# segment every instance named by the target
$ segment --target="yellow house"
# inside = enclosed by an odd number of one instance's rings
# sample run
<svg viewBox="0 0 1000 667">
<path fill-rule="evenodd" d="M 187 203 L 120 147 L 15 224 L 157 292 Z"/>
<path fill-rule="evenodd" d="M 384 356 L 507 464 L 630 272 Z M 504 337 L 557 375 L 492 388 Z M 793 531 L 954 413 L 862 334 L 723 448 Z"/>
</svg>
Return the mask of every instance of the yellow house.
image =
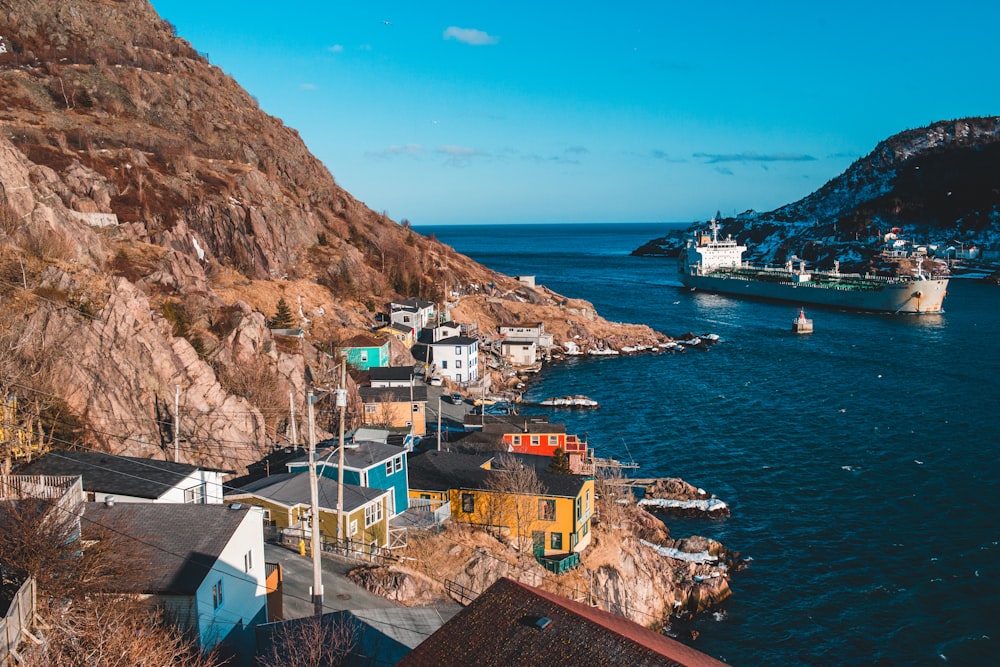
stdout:
<svg viewBox="0 0 1000 667">
<path fill-rule="evenodd" d="M 583 551 L 590 543 L 590 524 L 594 508 L 594 481 L 592 477 L 535 472 L 541 487 L 534 490 L 519 490 L 517 484 L 505 484 L 502 471 L 492 469 L 492 460 L 485 455 L 459 454 L 448 452 L 429 451 L 409 459 L 410 498 L 450 502 L 452 520 L 494 528 L 516 540 L 531 540 L 536 555 L 549 556 Z"/>
<path fill-rule="evenodd" d="M 282 473 L 251 482 L 225 496 L 227 502 L 241 502 L 264 509 L 265 525 L 278 530 L 301 530 L 303 539 L 309 537 L 308 518 L 312 506 L 307 473 Z M 391 491 L 345 484 L 343 497 L 344 505 L 344 536 L 351 541 L 366 546 L 387 547 L 389 543 L 388 521 Z M 319 529 L 322 540 L 332 542 L 337 534 L 337 512 L 338 484 L 335 480 L 320 476 L 318 480 L 319 514 Z"/>
<path fill-rule="evenodd" d="M 410 349 L 416 341 L 416 336 L 414 327 L 397 323 L 393 323 L 384 326 L 376 330 L 375 333 L 393 337 L 402 342 L 406 349 Z"/>
<path fill-rule="evenodd" d="M 426 417 L 427 387 L 423 385 L 402 387 L 360 387 L 359 392 L 363 405 L 362 421 L 365 426 L 373 426 L 386 428 L 405 429 L 417 435 L 424 435 L 426 431 Z"/>
</svg>

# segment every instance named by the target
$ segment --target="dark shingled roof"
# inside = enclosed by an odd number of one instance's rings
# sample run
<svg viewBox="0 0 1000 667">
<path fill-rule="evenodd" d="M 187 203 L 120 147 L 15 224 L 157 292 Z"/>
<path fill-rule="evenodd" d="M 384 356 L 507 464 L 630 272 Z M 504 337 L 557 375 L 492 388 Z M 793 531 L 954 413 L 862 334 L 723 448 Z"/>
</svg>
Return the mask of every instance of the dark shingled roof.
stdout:
<svg viewBox="0 0 1000 667">
<path fill-rule="evenodd" d="M 248 506 L 236 509 L 225 505 L 164 503 L 117 503 L 112 506 L 92 502 L 86 504 L 81 521 L 82 535 L 86 539 L 102 526 L 135 539 L 137 552 L 131 556 L 137 562 L 127 581 L 117 582 L 119 590 L 137 591 L 142 593 L 193 595 L 250 511 Z"/>
<path fill-rule="evenodd" d="M 641 667 L 726 667 L 724 663 L 694 649 L 645 628 L 627 619 L 509 579 L 501 578 L 398 663 L 399 667 L 436 667 L 440 665 L 474 665 L 478 667 L 511 667 L 544 665 L 548 667 L 584 667 L 602 665 Z"/>
<path fill-rule="evenodd" d="M 386 402 L 399 403 L 411 402 L 411 395 L 413 402 L 427 402 L 427 387 L 423 385 L 418 385 L 413 387 L 359 387 L 359 394 L 363 402 L 370 403 L 382 403 Z"/>
<path fill-rule="evenodd" d="M 242 494 L 251 494 L 257 497 L 270 500 L 288 506 L 311 503 L 308 474 L 303 472 L 276 474 L 244 485 L 227 493 L 227 499 Z M 350 512 L 387 493 L 386 490 L 362 487 L 349 484 L 344 484 L 344 511 Z M 321 476 L 317 480 L 319 505 L 323 508 L 332 511 L 337 511 L 338 484 L 336 480 Z"/>
<path fill-rule="evenodd" d="M 356 443 L 347 443 L 344 450 L 345 468 L 349 469 L 364 470 L 399 455 L 403 454 L 407 451 L 404 447 L 371 441 L 361 441 Z M 322 441 L 317 446 L 317 460 L 319 465 L 327 464 L 336 467 L 338 458 L 337 449 L 338 444 L 336 439 Z M 298 464 L 308 463 L 308 455 L 299 457 L 288 462 Z"/>
<path fill-rule="evenodd" d="M 491 472 L 480 467 L 492 458 L 496 466 L 495 458 L 500 454 L 495 452 L 488 454 L 471 454 L 431 450 L 410 457 L 408 461 L 408 475 L 409 487 L 414 490 L 443 491 L 450 489 L 482 489 Z M 576 497 L 589 477 L 577 475 L 558 475 L 535 469 L 538 477 L 546 491 L 543 495 L 553 496 Z"/>
<path fill-rule="evenodd" d="M 156 499 L 200 468 L 194 465 L 92 452 L 68 451 L 54 451 L 18 470 L 18 474 L 29 475 L 81 475 L 83 490 L 93 492 L 112 493 L 141 498 Z"/>
<path fill-rule="evenodd" d="M 461 454 L 452 452 L 431 450 L 411 456 L 408 460 L 408 482 L 411 490 L 446 491 L 452 488 L 478 488 L 486 478 L 488 471 L 483 469 L 483 465 L 492 459 L 494 455 Z"/>
<path fill-rule="evenodd" d="M 371 381 L 408 381 L 413 377 L 414 371 L 413 366 L 391 366 L 389 367 L 373 367 L 368 370 Z"/>
<path fill-rule="evenodd" d="M 518 422 L 517 418 L 501 422 L 487 423 L 483 425 L 482 429 L 483 433 L 516 434 L 520 433 L 527 434 L 535 433 L 556 434 L 565 434 L 566 430 L 566 425 L 562 423 L 539 422 L 526 419 L 522 419 Z"/>
<path fill-rule="evenodd" d="M 438 346 L 461 345 L 470 345 L 478 340 L 475 338 L 464 336 L 452 336 L 428 344 L 433 347 Z"/>
</svg>

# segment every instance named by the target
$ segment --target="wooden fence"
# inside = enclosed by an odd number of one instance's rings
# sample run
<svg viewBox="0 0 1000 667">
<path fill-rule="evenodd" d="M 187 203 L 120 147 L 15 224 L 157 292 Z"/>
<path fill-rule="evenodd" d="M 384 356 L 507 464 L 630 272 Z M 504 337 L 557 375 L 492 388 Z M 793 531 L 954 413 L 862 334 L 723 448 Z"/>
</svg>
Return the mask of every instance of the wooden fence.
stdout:
<svg viewBox="0 0 1000 667">
<path fill-rule="evenodd" d="M 20 588 L 11 602 L 6 614 L 0 621 L 0 666 L 12 664 L 12 657 L 19 665 L 21 661 L 16 650 L 23 633 L 28 632 L 35 611 L 36 601 L 36 585 L 35 580 L 29 578 Z"/>
</svg>

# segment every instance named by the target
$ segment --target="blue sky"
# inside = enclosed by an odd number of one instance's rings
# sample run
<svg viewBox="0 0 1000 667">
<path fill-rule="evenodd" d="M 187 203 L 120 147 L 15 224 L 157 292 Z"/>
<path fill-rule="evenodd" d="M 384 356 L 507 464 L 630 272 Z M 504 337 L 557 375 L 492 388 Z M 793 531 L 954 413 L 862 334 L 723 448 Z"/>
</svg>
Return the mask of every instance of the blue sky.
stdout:
<svg viewBox="0 0 1000 667">
<path fill-rule="evenodd" d="M 807 195 L 894 133 L 950 118 L 1000 114 L 1000 61 L 995 50 L 1000 3 L 992 2 L 738 2 L 474 2 L 290 2 L 153 0 L 154 7 L 187 40 L 258 99 L 262 109 L 295 129 L 342 186 L 373 209 L 418 225 L 454 223 L 612 222 L 692 221 L 751 209 L 767 211 Z"/>
</svg>

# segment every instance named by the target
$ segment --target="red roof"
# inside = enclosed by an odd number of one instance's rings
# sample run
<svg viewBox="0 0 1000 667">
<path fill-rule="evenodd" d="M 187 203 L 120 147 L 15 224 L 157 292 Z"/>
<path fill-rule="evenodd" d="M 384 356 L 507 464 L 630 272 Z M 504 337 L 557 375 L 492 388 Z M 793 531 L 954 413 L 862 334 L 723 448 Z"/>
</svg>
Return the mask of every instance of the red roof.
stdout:
<svg viewBox="0 0 1000 667">
<path fill-rule="evenodd" d="M 533 665 L 580 667 L 591 665 L 610 665 L 686 667 L 725 667 L 723 663 L 695 649 L 647 629 L 628 619 L 507 578 L 501 578 L 397 664 L 401 667 L 426 667 L 449 664 L 474 665 L 478 667 Z"/>
</svg>

